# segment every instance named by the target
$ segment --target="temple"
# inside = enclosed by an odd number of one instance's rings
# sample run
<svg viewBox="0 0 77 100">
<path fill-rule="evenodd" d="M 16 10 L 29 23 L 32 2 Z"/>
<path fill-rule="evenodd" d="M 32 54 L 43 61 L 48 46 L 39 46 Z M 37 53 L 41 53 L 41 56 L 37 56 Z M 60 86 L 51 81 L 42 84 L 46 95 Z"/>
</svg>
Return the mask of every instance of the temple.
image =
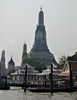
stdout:
<svg viewBox="0 0 77 100">
<path fill-rule="evenodd" d="M 35 34 L 35 38 L 33 46 L 29 54 L 30 58 L 32 58 L 36 59 L 42 63 L 46 64 L 47 65 L 51 64 L 52 63 L 57 64 L 56 60 L 55 60 L 54 56 L 49 50 L 47 45 L 46 36 L 46 32 L 44 22 L 44 14 L 42 10 L 42 8 L 41 8 L 39 13 L 38 20 L 38 24 L 36 28 Z"/>
</svg>

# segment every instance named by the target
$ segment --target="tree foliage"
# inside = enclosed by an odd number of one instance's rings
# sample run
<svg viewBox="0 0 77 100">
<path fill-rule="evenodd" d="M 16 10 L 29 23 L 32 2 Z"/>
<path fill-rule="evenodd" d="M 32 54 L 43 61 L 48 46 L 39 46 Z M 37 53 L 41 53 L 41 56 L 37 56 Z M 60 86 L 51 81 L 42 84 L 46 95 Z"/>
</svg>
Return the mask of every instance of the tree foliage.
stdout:
<svg viewBox="0 0 77 100">
<path fill-rule="evenodd" d="M 8 71 L 8 73 L 6 74 L 10 75 L 12 75 L 10 74 L 15 72 L 15 68 L 14 70 Z"/>
<path fill-rule="evenodd" d="M 67 60 L 66 56 L 61 56 L 63 57 L 59 58 L 59 62 L 58 67 L 60 69 L 62 69 L 66 60 Z"/>
<path fill-rule="evenodd" d="M 77 52 L 75 52 L 75 54 L 71 56 L 69 56 L 68 55 L 67 60 L 77 61 Z"/>
<path fill-rule="evenodd" d="M 23 58 L 22 64 L 26 64 L 27 63 L 36 68 L 34 69 L 37 70 L 40 72 L 42 72 L 42 70 L 46 69 L 46 67 L 43 63 L 42 65 L 39 61 L 36 60 L 38 59 L 29 58 L 25 58 L 24 60 Z"/>
<path fill-rule="evenodd" d="M 61 56 L 63 57 L 59 58 L 59 63 L 62 67 L 63 66 L 66 60 L 77 61 L 77 52 L 75 52 L 74 55 L 66 57 L 67 56 Z"/>
<path fill-rule="evenodd" d="M 64 65 L 64 64 L 67 59 L 67 57 L 65 56 L 61 56 L 63 57 L 59 58 L 59 63 L 60 65 Z"/>
</svg>

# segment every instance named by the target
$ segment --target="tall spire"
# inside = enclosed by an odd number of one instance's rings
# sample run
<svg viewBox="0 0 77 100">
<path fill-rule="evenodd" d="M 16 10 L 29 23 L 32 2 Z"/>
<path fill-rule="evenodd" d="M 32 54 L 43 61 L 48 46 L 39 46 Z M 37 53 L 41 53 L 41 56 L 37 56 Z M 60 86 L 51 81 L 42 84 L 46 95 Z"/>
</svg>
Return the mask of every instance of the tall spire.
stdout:
<svg viewBox="0 0 77 100">
<path fill-rule="evenodd" d="M 37 60 L 42 63 L 46 64 L 47 65 L 52 63 L 56 63 L 55 59 L 52 53 L 50 53 L 50 52 L 47 45 L 46 38 L 46 32 L 44 22 L 44 14 L 42 10 L 42 6 L 40 9 L 38 21 L 38 24 L 36 28 L 35 34 L 35 38 L 33 46 L 29 54 L 29 58 L 30 57 Z"/>
<path fill-rule="evenodd" d="M 5 50 L 2 51 L 2 56 L 0 57 L 5 58 Z"/>
<path fill-rule="evenodd" d="M 5 50 L 3 50 L 1 56 L 1 64 L 4 65 L 5 68 Z"/>
<path fill-rule="evenodd" d="M 23 51 L 23 52 L 27 52 L 27 47 L 26 42 L 24 42 Z"/>
<path fill-rule="evenodd" d="M 3 50 L 1 56 L 1 76 L 6 76 L 7 75 L 5 63 L 5 50 Z"/>
<path fill-rule="evenodd" d="M 42 5 L 40 9 L 42 12 Z"/>
<path fill-rule="evenodd" d="M 44 14 L 42 10 L 42 6 L 41 6 L 39 14 L 38 25 L 39 26 L 44 26 Z"/>
<path fill-rule="evenodd" d="M 26 41 L 23 46 L 23 51 L 22 56 L 22 60 L 27 57 L 27 48 Z"/>
</svg>

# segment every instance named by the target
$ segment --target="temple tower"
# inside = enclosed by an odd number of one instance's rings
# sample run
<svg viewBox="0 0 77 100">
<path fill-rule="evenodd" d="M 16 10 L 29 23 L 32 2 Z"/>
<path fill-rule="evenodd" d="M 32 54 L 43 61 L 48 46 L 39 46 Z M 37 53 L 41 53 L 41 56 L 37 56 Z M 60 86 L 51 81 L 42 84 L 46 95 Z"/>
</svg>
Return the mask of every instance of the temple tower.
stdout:
<svg viewBox="0 0 77 100">
<path fill-rule="evenodd" d="M 23 48 L 22 59 L 22 60 L 26 58 L 27 56 L 27 47 L 26 43 L 24 43 Z"/>
<path fill-rule="evenodd" d="M 31 58 L 35 58 L 36 59 L 42 63 L 46 64 L 47 65 L 52 64 L 50 63 L 55 63 L 56 64 L 55 58 L 54 57 L 52 53 L 50 53 L 50 52 L 47 45 L 46 36 L 46 32 L 44 22 L 44 14 L 42 10 L 42 8 L 41 8 L 39 13 L 38 20 L 38 24 L 36 28 L 35 35 L 35 40 L 32 48 L 30 52 L 30 56 Z"/>
<path fill-rule="evenodd" d="M 1 71 L 0 72 L 2 73 L 0 73 L 2 77 L 3 76 L 6 76 L 7 74 L 5 63 L 5 50 L 3 50 L 1 56 L 1 65 L 0 63 L 1 69 L 0 67 Z"/>
<path fill-rule="evenodd" d="M 8 63 L 8 70 L 7 68 L 8 74 L 9 74 L 13 73 L 15 70 L 15 64 L 12 58 L 12 56 L 10 60 Z"/>
</svg>

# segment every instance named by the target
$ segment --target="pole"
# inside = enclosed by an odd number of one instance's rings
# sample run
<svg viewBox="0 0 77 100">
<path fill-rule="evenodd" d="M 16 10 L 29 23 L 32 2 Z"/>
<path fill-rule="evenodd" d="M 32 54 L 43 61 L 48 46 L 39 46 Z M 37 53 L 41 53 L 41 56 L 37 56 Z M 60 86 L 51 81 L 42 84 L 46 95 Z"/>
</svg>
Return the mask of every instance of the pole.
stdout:
<svg viewBox="0 0 77 100">
<path fill-rule="evenodd" d="M 45 84 L 44 84 L 46 87 L 46 74 L 44 77 Z"/>
<path fill-rule="evenodd" d="M 51 64 L 50 72 L 51 70 L 50 75 L 50 92 L 54 91 L 53 90 L 53 64 Z"/>
<path fill-rule="evenodd" d="M 70 75 L 70 79 L 69 84 L 70 82 L 70 88 L 74 87 L 73 86 L 73 84 L 72 73 L 71 63 L 69 63 L 69 67 Z"/>
<path fill-rule="evenodd" d="M 26 64 L 25 70 L 24 81 L 24 92 L 26 92 L 27 82 L 27 66 Z"/>
</svg>

